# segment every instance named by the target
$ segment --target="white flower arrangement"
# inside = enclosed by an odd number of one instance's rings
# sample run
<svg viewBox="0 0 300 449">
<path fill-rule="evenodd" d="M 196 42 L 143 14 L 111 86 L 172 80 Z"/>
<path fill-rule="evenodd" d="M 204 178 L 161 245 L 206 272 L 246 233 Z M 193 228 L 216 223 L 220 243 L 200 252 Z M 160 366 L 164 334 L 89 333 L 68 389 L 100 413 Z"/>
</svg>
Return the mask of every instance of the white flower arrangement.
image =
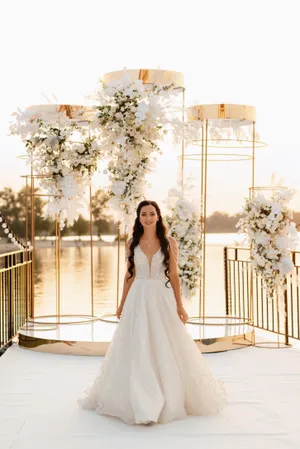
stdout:
<svg viewBox="0 0 300 449">
<path fill-rule="evenodd" d="M 273 192 L 269 200 L 262 193 L 255 193 L 251 199 L 246 199 L 246 203 L 243 209 L 245 216 L 239 220 L 237 225 L 240 233 L 246 233 L 248 242 L 251 246 L 251 262 L 256 274 L 261 276 L 268 296 L 273 299 L 275 291 L 279 288 L 279 294 L 286 285 L 286 275 L 290 273 L 294 268 L 290 253 L 298 237 L 295 223 L 291 222 L 292 217 L 292 213 L 287 205 L 291 198 L 294 194 L 294 190 L 276 187 Z"/>
<path fill-rule="evenodd" d="M 152 85 L 151 89 L 140 80 L 133 82 L 127 73 L 121 80 L 102 85 L 97 94 L 98 105 L 94 107 L 95 113 L 91 127 L 76 119 L 70 119 L 65 109 L 59 108 L 60 113 L 52 110 L 50 116 L 45 117 L 29 110 L 19 111 L 15 114 L 16 121 L 11 127 L 12 134 L 19 134 L 26 146 L 28 162 L 32 164 L 35 174 L 42 175 L 40 183 L 50 197 L 47 213 L 54 219 L 59 219 L 62 229 L 66 220 L 70 225 L 76 219 L 82 206 L 82 200 L 87 187 L 91 181 L 91 177 L 96 169 L 100 154 L 105 154 L 110 160 L 108 167 L 110 186 L 110 202 L 115 220 L 120 222 L 123 230 L 133 221 L 137 204 L 142 200 L 147 174 L 155 167 L 156 157 L 160 152 L 158 142 L 171 130 L 176 142 L 184 139 L 187 143 L 200 134 L 198 124 L 185 122 L 174 114 L 175 97 L 181 92 L 170 85 L 162 86 Z"/>
<path fill-rule="evenodd" d="M 59 218 L 61 229 L 67 221 L 71 226 L 77 217 L 82 206 L 81 201 L 95 171 L 100 154 L 100 147 L 95 135 L 91 135 L 87 124 L 80 124 L 72 120 L 66 115 L 66 111 L 59 112 L 50 120 L 40 116 L 32 115 L 27 111 L 19 111 L 15 114 L 16 120 L 10 127 L 11 133 L 19 135 L 25 144 L 27 160 L 32 166 L 35 174 L 42 175 L 40 179 L 40 185 L 50 197 L 47 213 L 53 219 Z"/>
<path fill-rule="evenodd" d="M 125 75 L 121 80 L 102 85 L 97 95 L 100 105 L 96 107 L 96 116 L 95 127 L 99 127 L 101 138 L 101 145 L 111 159 L 108 168 L 110 183 L 110 204 L 113 208 L 114 218 L 120 222 L 123 229 L 133 221 L 137 205 L 143 198 L 143 193 L 147 174 L 155 167 L 156 155 L 161 153 L 158 144 L 167 133 L 169 125 L 177 124 L 177 120 L 169 112 L 169 106 L 177 94 L 172 85 L 159 87 L 155 85 L 149 90 L 140 80 L 134 82 L 130 80 L 129 76 Z"/>
<path fill-rule="evenodd" d="M 168 199 L 168 213 L 166 219 L 169 229 L 169 233 L 178 241 L 178 250 L 179 254 L 178 258 L 179 272 L 183 297 L 189 299 L 194 295 L 199 284 L 201 253 L 202 255 L 201 223 L 200 219 L 197 215 L 191 202 L 184 198 L 184 194 L 177 189 L 170 189 Z"/>
</svg>

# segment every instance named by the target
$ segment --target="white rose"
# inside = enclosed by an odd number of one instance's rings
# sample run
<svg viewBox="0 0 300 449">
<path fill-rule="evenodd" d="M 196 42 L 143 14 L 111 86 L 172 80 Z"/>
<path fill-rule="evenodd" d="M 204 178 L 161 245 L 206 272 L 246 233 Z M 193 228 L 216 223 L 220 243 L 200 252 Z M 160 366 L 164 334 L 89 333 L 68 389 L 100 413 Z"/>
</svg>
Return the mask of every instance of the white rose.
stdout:
<svg viewBox="0 0 300 449">
<path fill-rule="evenodd" d="M 74 147 L 75 150 L 81 154 L 85 152 L 85 146 L 82 144 L 76 144 Z"/>
<path fill-rule="evenodd" d="M 92 143 L 91 148 L 95 151 L 99 150 L 100 148 L 99 144 L 95 139 Z"/>
<path fill-rule="evenodd" d="M 138 105 L 137 110 L 135 114 L 136 120 L 136 122 L 140 122 L 144 120 L 145 120 L 147 111 L 148 110 L 148 106 L 145 102 L 141 101 Z"/>
<path fill-rule="evenodd" d="M 125 146 L 126 144 L 127 138 L 124 136 L 120 137 L 117 139 L 117 141 L 121 146 Z"/>
<path fill-rule="evenodd" d="M 287 248 L 289 247 L 290 241 L 289 237 L 282 235 L 284 236 L 280 236 L 276 237 L 275 242 L 277 247 L 282 250 L 282 249 Z"/>
<path fill-rule="evenodd" d="M 294 267 L 291 257 L 287 256 L 283 258 L 282 258 L 280 262 L 280 269 L 281 273 L 285 275 L 293 271 Z"/>
<path fill-rule="evenodd" d="M 270 241 L 270 237 L 266 235 L 268 234 L 262 233 L 256 233 L 254 237 L 256 241 L 256 244 L 267 245 Z"/>
<path fill-rule="evenodd" d="M 278 254 L 276 250 L 274 248 L 270 248 L 267 253 L 266 255 L 268 259 L 275 259 L 277 258 L 277 254 Z"/>
<path fill-rule="evenodd" d="M 104 90 L 105 94 L 110 97 L 114 96 L 116 92 L 116 88 L 112 86 L 108 85 L 104 88 Z"/>
<path fill-rule="evenodd" d="M 68 167 L 64 166 L 62 169 L 62 174 L 63 176 L 67 176 L 71 171 L 72 170 Z"/>
<path fill-rule="evenodd" d="M 280 213 L 281 213 L 282 207 L 279 203 L 274 203 L 272 206 L 272 207 L 271 211 L 272 215 L 276 215 Z"/>
<path fill-rule="evenodd" d="M 298 234 L 297 230 L 296 225 L 293 221 L 292 223 L 290 223 L 288 231 L 292 237 L 294 237 L 298 238 Z"/>
<path fill-rule="evenodd" d="M 126 183 L 123 181 L 116 181 L 111 188 L 111 191 L 117 196 L 121 196 L 124 192 L 126 187 Z"/>
<path fill-rule="evenodd" d="M 46 139 L 45 144 L 49 146 L 54 149 L 57 149 L 59 145 L 59 138 L 56 136 L 51 136 Z"/>
</svg>

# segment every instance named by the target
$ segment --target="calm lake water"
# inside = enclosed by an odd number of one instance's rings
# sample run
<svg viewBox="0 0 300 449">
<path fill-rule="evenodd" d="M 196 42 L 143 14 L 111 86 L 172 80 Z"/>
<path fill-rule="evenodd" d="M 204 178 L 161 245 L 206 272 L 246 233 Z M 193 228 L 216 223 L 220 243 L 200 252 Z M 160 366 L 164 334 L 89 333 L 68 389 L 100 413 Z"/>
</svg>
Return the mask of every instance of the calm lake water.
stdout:
<svg viewBox="0 0 300 449">
<path fill-rule="evenodd" d="M 82 246 L 63 247 L 61 254 L 61 314 L 91 314 L 91 273 L 90 248 Z M 94 294 L 95 314 L 114 313 L 116 308 L 117 282 L 117 245 L 112 245 L 94 247 L 93 252 L 94 278 Z M 225 314 L 224 277 L 223 248 L 237 240 L 237 234 L 212 234 L 207 236 L 207 268 L 206 273 L 207 295 L 206 306 L 207 314 Z M 56 314 L 55 265 L 55 253 L 53 247 L 36 249 L 35 303 L 35 315 Z M 198 294 L 190 301 L 185 304 L 190 315 L 198 314 Z M 123 243 L 121 247 L 120 291 L 121 295 L 125 266 L 124 258 L 125 254 Z"/>
</svg>

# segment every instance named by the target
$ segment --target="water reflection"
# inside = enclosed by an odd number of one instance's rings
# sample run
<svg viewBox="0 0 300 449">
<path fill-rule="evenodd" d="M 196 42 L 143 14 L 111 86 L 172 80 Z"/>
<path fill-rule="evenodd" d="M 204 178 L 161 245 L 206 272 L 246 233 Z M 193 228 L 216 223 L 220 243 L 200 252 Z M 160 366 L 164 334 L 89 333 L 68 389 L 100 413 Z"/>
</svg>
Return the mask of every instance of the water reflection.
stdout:
<svg viewBox="0 0 300 449">
<path fill-rule="evenodd" d="M 61 314 L 91 314 L 91 255 L 89 247 L 82 247 L 75 246 L 62 248 L 61 253 Z M 94 282 L 94 306 L 96 315 L 115 312 L 116 307 L 117 287 L 117 246 L 95 246 L 93 250 Z M 35 304 L 35 315 L 41 315 L 56 314 L 55 247 L 51 248 L 40 248 L 36 249 Z M 225 309 L 224 300 L 223 245 L 208 245 L 207 250 L 207 272 L 206 281 L 207 295 L 206 308 L 207 314 L 224 314 Z M 125 270 L 125 254 L 124 245 L 121 245 L 120 256 L 120 298 L 121 295 Z M 192 301 L 185 304 L 190 315 L 198 314 L 198 293 Z"/>
</svg>

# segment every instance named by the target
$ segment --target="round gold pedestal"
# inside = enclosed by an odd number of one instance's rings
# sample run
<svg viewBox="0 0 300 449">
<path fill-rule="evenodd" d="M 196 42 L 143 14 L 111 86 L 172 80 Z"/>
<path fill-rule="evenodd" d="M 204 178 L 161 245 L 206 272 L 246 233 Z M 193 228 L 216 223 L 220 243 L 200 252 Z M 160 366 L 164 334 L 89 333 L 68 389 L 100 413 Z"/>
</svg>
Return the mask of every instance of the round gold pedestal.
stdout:
<svg viewBox="0 0 300 449">
<path fill-rule="evenodd" d="M 79 324 L 57 324 L 56 328 L 49 326 L 48 332 L 46 327 L 41 325 L 41 330 L 36 326 L 32 329 L 29 327 L 24 326 L 19 331 L 19 346 L 23 348 L 43 352 L 62 354 L 79 355 L 104 356 L 111 341 L 118 324 L 114 322 L 108 322 L 100 320 Z M 227 351 L 251 346 L 253 339 L 253 328 L 247 324 L 239 324 L 235 326 L 207 326 L 204 324 L 188 324 L 185 326 L 202 353 L 210 353 Z"/>
</svg>

